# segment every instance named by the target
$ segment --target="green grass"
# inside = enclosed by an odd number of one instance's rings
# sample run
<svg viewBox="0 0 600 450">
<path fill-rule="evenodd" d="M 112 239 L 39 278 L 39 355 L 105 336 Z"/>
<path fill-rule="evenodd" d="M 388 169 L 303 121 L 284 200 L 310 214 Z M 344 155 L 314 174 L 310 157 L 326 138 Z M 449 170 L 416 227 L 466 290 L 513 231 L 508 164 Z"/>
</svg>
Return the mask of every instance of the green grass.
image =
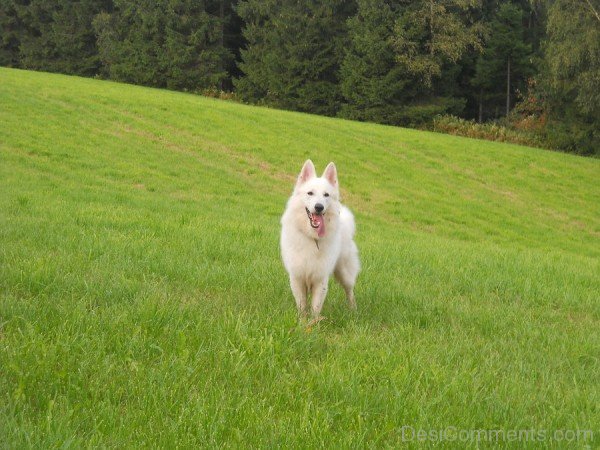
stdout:
<svg viewBox="0 0 600 450">
<path fill-rule="evenodd" d="M 551 439 L 555 430 L 593 430 L 594 436 L 567 443 L 576 448 L 600 446 L 600 161 L 523 147 L 246 106 L 196 96 L 73 77 L 0 69 L 0 447 L 271 447 L 384 447 L 433 445 L 403 441 L 402 429 L 455 429 L 547 430 L 543 442 L 499 440 L 505 447 L 566 447 L 567 442 Z M 322 313 L 328 318 L 310 330 L 296 326 L 295 308 L 278 250 L 279 219 L 301 164 L 309 156 L 321 171 L 330 159 L 337 163 L 344 200 L 356 214 L 363 269 L 356 288 L 359 311 L 354 315 L 346 309 L 342 290 L 333 282 Z M 443 441 L 443 446 L 477 446 L 477 440 L 462 443 Z"/>
</svg>

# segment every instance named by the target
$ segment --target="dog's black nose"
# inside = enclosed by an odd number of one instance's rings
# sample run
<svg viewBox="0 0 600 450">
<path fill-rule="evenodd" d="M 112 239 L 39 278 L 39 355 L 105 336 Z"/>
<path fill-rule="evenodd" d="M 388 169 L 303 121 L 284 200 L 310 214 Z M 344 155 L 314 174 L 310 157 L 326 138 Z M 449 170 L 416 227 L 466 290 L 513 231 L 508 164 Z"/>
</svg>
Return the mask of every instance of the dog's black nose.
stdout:
<svg viewBox="0 0 600 450">
<path fill-rule="evenodd" d="M 324 210 L 324 206 L 322 204 L 318 203 L 314 206 L 316 212 L 319 213 L 320 213 Z"/>
</svg>

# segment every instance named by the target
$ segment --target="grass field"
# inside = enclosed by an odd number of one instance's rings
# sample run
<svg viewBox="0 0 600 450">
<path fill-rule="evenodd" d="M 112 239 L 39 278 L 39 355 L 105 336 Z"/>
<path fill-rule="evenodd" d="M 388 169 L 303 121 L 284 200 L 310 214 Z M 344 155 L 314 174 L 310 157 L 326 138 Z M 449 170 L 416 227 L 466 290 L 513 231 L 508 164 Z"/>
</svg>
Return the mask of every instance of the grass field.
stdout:
<svg viewBox="0 0 600 450">
<path fill-rule="evenodd" d="M 442 446 L 494 447 L 493 436 L 467 437 L 468 430 L 502 430 L 497 439 L 502 447 L 596 448 L 600 440 L 600 161 L 523 147 L 246 106 L 184 94 L 87 79 L 0 68 L 0 447 L 244 447 L 349 448 L 433 445 L 434 436 L 418 443 L 416 431 L 447 430 Z M 279 256 L 279 219 L 300 167 L 309 156 L 321 171 L 330 159 L 337 163 L 343 198 L 356 215 L 363 268 L 356 289 L 358 313 L 347 311 L 342 290 L 333 283 L 322 313 L 328 318 L 310 330 L 297 325 L 294 303 Z M 510 430 L 535 430 L 536 441 L 511 439 Z"/>
</svg>

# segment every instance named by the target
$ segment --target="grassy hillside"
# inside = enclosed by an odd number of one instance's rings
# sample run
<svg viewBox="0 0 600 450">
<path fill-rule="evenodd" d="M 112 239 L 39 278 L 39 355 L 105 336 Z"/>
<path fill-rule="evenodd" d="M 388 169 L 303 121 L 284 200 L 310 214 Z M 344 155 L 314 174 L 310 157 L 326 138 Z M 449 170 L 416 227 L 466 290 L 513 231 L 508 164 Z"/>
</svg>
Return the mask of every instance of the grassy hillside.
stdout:
<svg viewBox="0 0 600 450">
<path fill-rule="evenodd" d="M 411 430 L 454 429 L 546 430 L 543 444 L 564 447 L 556 430 L 594 430 L 569 445 L 600 445 L 600 186 L 600 161 L 523 147 L 245 106 L 183 94 L 73 77 L 0 69 L 0 447 L 248 446 L 344 447 L 395 446 L 411 439 Z M 333 283 L 322 313 L 328 318 L 312 329 L 297 327 L 293 300 L 278 253 L 279 218 L 302 163 L 309 156 L 321 171 L 330 159 L 337 163 L 344 201 L 355 211 L 363 270 L 356 289 L 359 310 L 355 315 L 346 310 L 342 291 Z"/>
</svg>

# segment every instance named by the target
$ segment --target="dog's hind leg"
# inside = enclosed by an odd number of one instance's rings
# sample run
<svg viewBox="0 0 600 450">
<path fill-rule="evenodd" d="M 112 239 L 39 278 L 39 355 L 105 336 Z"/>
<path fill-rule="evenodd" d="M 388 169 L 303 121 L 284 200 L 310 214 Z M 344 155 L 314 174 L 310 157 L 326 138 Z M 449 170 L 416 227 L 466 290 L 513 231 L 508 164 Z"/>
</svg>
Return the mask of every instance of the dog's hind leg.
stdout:
<svg viewBox="0 0 600 450">
<path fill-rule="evenodd" d="M 354 311 L 357 307 L 353 290 L 360 267 L 357 258 L 340 259 L 335 268 L 334 275 L 336 279 L 341 285 L 345 291 L 349 307 Z"/>
<path fill-rule="evenodd" d="M 353 287 L 348 287 L 344 286 L 344 288 L 346 295 L 349 307 L 352 311 L 357 309 L 357 305 L 355 299 L 353 289 Z"/>
<path fill-rule="evenodd" d="M 328 289 L 328 277 L 323 280 L 314 283 L 312 286 L 311 298 L 312 302 L 312 314 L 314 318 L 319 317 L 321 312 Z"/>
<path fill-rule="evenodd" d="M 307 299 L 307 289 L 304 281 L 298 278 L 290 277 L 290 284 L 293 295 L 295 299 L 298 313 L 301 317 L 306 315 Z"/>
<path fill-rule="evenodd" d="M 353 291 L 354 283 L 355 278 L 351 277 L 346 271 L 336 269 L 335 274 L 334 273 L 336 279 L 344 289 L 348 303 L 350 309 L 355 310 L 357 307 Z"/>
</svg>

